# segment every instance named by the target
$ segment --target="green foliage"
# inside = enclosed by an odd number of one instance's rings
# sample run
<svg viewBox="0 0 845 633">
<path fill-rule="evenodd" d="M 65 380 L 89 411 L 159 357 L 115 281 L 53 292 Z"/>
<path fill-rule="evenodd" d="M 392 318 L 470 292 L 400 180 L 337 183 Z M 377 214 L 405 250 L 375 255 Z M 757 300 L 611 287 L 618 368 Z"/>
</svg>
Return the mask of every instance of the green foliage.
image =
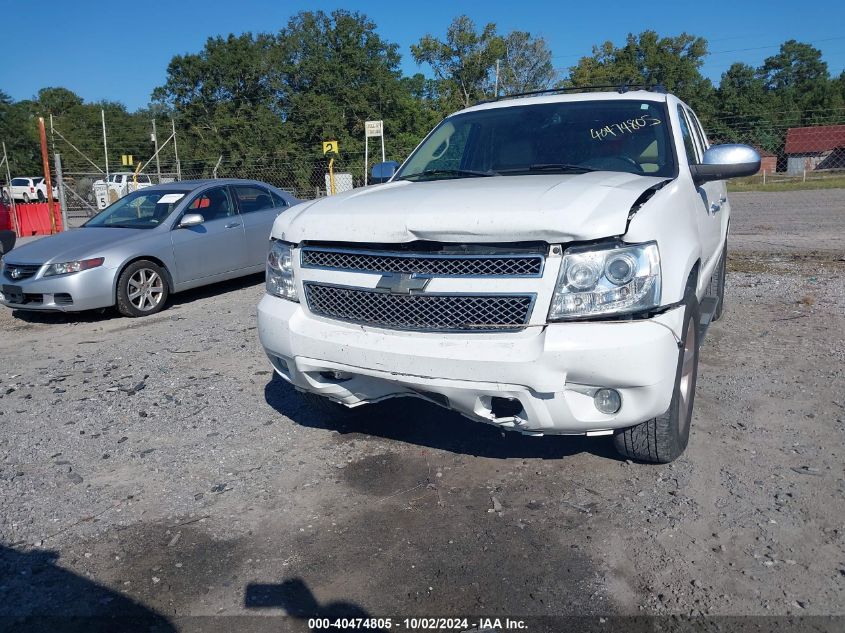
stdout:
<svg viewBox="0 0 845 633">
<path fill-rule="evenodd" d="M 701 75 L 700 70 L 707 52 L 707 43 L 705 39 L 685 33 L 672 37 L 659 37 L 657 33 L 649 30 L 636 35 L 630 34 L 621 48 L 608 41 L 601 45 L 594 47 L 592 56 L 580 58 L 578 64 L 570 68 L 570 76 L 565 85 L 577 87 L 596 85 L 616 85 L 633 84 L 650 86 L 659 85 L 679 96 L 705 118 L 711 112 L 713 103 L 713 87 L 710 81 Z"/>
<path fill-rule="evenodd" d="M 505 52 L 505 43 L 503 38 L 497 34 L 495 23 L 487 23 L 479 33 L 471 19 L 464 14 L 453 20 L 447 30 L 445 42 L 440 40 L 431 35 L 426 35 L 415 45 L 411 46 L 412 55 L 418 64 L 426 63 L 431 67 L 440 84 L 440 92 L 446 110 L 453 110 L 459 107 L 467 107 L 473 103 L 492 96 L 496 60 L 502 58 Z"/>
<path fill-rule="evenodd" d="M 224 158 L 219 175 L 262 176 L 271 170 L 294 175 L 300 188 L 321 187 L 325 164 L 320 141 L 338 139 L 342 151 L 336 167 L 353 172 L 360 182 L 365 120 L 384 119 L 388 158 L 401 160 L 443 116 L 493 95 L 498 60 L 500 95 L 542 89 L 557 80 L 548 43 L 521 30 L 501 35 L 493 22 L 478 28 L 465 14 L 453 19 L 442 39 L 427 34 L 410 48 L 414 60 L 431 68 L 431 75 L 402 76 L 398 46 L 381 37 L 374 22 L 358 11 L 298 12 L 279 32 L 209 38 L 199 52 L 173 56 L 163 85 L 155 89 L 150 106 L 131 114 L 119 102 L 86 102 L 65 87 L 43 88 L 34 99 L 14 102 L 0 90 L 0 139 L 6 143 L 13 175 L 37 174 L 42 170 L 36 120 L 52 116 L 56 129 L 79 149 L 79 154 L 56 136 L 66 171 L 94 171 L 82 154 L 102 167 L 103 159 L 101 110 L 106 111 L 110 170 L 120 169 L 120 154 L 131 154 L 144 161 L 152 157 L 152 118 L 157 120 L 160 143 L 170 135 L 170 118 L 175 119 L 183 174 L 209 176 L 220 155 Z M 648 31 L 629 35 L 620 46 L 605 41 L 572 67 L 560 86 L 660 84 L 694 107 L 714 141 L 745 142 L 781 154 L 788 126 L 845 123 L 845 72 L 833 79 L 819 49 L 791 39 L 757 68 L 736 62 L 722 76 L 716 88 L 700 72 L 708 47 L 705 39 L 685 33 L 668 37 Z M 174 170 L 172 147 L 160 155 L 165 172 Z M 259 164 L 265 171 L 251 172 Z M 371 162 L 378 154 L 371 148 Z"/>
</svg>

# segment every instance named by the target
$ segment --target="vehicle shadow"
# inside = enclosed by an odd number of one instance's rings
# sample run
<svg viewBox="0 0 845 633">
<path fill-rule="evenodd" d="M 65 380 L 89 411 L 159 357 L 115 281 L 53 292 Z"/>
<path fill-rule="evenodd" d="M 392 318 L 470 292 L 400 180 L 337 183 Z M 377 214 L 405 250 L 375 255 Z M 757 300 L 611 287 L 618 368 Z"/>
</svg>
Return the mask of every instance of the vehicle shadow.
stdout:
<svg viewBox="0 0 845 633">
<path fill-rule="evenodd" d="M 178 310 L 181 306 L 227 293 L 242 290 L 263 283 L 264 273 L 262 272 L 181 292 L 170 296 L 164 310 L 157 314 L 164 316 L 169 313 L 178 314 Z M 17 310 L 12 310 L 13 317 L 27 323 L 42 324 L 89 323 L 104 322 L 126 318 L 119 314 L 115 307 L 98 310 L 91 310 L 80 312 L 48 312 Z"/>
<path fill-rule="evenodd" d="M 162 615 L 122 594 L 116 592 L 57 565 L 58 552 L 46 550 L 24 552 L 0 545 L 0 587 L 3 597 L 0 607 L 0 629 L 19 632 L 61 631 L 65 633 L 118 631 L 125 632 L 175 632 L 176 628 Z"/>
<path fill-rule="evenodd" d="M 244 605 L 246 609 L 267 608 L 280 608 L 284 610 L 287 616 L 300 620 L 317 619 L 327 619 L 331 622 L 337 619 L 367 619 L 372 617 L 367 611 L 355 603 L 342 601 L 336 601 L 321 605 L 311 590 L 301 578 L 291 578 L 276 584 L 251 583 L 246 586 L 244 598 Z M 379 631 L 384 629 L 367 627 L 367 630 Z"/>
<path fill-rule="evenodd" d="M 274 374 L 265 387 L 265 400 L 273 409 L 302 426 L 335 431 L 341 434 L 357 433 L 461 454 L 499 459 L 520 458 L 553 459 L 584 453 L 588 453 L 616 461 L 622 460 L 607 437 L 589 438 L 581 436 L 553 436 L 535 437 L 501 430 L 491 425 L 473 421 L 453 412 L 418 398 L 397 398 L 371 405 L 367 405 L 336 418 L 315 411 L 298 395 L 293 387 Z"/>
</svg>

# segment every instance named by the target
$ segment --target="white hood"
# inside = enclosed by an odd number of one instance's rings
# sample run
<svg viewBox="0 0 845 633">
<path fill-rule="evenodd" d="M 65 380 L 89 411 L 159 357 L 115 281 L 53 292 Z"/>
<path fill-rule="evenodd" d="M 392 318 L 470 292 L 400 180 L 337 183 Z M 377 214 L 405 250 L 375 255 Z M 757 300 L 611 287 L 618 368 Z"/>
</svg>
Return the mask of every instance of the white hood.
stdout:
<svg viewBox="0 0 845 633">
<path fill-rule="evenodd" d="M 532 175 L 481 177 L 420 182 L 401 181 L 363 188 L 294 207 L 277 218 L 272 236 L 295 244 L 305 240 L 370 243 L 400 243 L 422 240 L 442 242 L 490 242 L 543 241 L 551 243 L 593 239 L 624 234 L 630 208 L 643 192 L 666 178 L 603 171 L 574 175 Z"/>
</svg>

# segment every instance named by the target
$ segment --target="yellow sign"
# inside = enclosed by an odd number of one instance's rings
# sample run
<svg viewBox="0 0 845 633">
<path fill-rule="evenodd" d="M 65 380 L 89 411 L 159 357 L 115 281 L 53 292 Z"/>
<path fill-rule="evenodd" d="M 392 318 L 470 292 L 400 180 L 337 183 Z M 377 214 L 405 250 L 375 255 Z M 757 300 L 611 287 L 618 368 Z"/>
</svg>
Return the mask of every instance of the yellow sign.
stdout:
<svg viewBox="0 0 845 633">
<path fill-rule="evenodd" d="M 134 164 L 134 156 L 132 155 L 123 155 L 121 156 L 122 160 L 122 165 L 125 166 L 133 166 Z"/>
<path fill-rule="evenodd" d="M 322 143 L 323 151 L 324 155 L 330 152 L 337 154 L 339 154 L 339 146 L 338 141 L 334 140 L 330 141 L 325 141 Z"/>
</svg>

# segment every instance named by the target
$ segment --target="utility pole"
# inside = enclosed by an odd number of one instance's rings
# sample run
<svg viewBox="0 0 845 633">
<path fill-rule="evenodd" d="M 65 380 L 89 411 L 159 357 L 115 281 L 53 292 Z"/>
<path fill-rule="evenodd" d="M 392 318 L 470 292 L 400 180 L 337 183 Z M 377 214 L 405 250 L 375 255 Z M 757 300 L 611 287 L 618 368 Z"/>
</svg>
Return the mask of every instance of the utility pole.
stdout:
<svg viewBox="0 0 845 633">
<path fill-rule="evenodd" d="M 108 192 L 109 172 L 108 155 L 107 142 L 106 125 L 105 120 L 104 109 L 101 109 L 101 115 L 103 135 L 104 146 L 105 166 L 105 173 L 106 191 Z"/>
<path fill-rule="evenodd" d="M 67 205 L 64 186 L 63 173 L 60 154 L 57 151 L 54 155 L 59 201 L 62 217 L 62 224 L 63 230 L 68 230 L 67 213 Z"/>
<path fill-rule="evenodd" d="M 499 77 L 500 73 L 500 60 L 498 59 L 496 60 L 495 81 L 494 99 L 499 97 L 498 96 Z"/>
<path fill-rule="evenodd" d="M 161 177 L 160 162 L 158 154 L 159 149 L 158 142 L 155 117 L 153 120 L 152 118 L 153 140 L 155 147 L 156 168 L 157 170 L 158 184 L 161 184 Z"/>
<path fill-rule="evenodd" d="M 171 118 L 172 130 L 172 136 L 174 144 L 174 151 L 176 163 L 176 176 L 177 180 L 181 181 L 181 168 L 178 155 L 178 150 L 177 146 L 176 137 L 175 121 Z"/>
<path fill-rule="evenodd" d="M 53 210 L 53 197 L 46 136 L 45 122 L 43 117 L 39 117 L 39 131 L 41 147 L 42 163 L 46 186 L 46 190 L 48 205 L 48 212 L 50 217 L 51 227 L 51 234 L 56 234 L 56 219 Z"/>
</svg>

